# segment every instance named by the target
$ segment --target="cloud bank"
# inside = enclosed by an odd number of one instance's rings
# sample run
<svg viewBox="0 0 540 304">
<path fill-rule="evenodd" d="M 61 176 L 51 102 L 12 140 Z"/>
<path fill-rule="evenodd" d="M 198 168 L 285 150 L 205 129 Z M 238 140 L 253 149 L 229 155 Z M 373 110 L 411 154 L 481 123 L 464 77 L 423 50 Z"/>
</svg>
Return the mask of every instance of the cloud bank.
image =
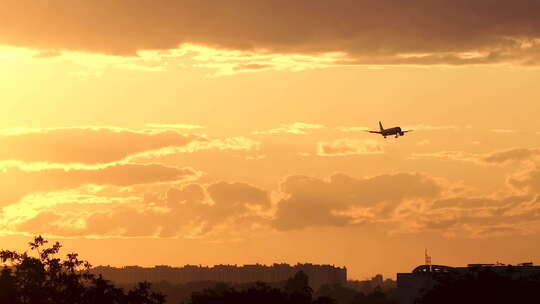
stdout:
<svg viewBox="0 0 540 304">
<path fill-rule="evenodd" d="M 59 185 L 57 178 L 37 189 L 44 192 L 35 192 L 20 203 L 5 207 L 2 224 L 13 233 L 44 233 L 59 236 L 126 237 L 166 237 L 199 238 L 224 241 L 254 237 L 267 233 L 328 227 L 361 229 L 371 227 L 393 234 L 433 232 L 449 237 L 481 238 L 494 236 L 534 234 L 540 232 L 540 174 L 537 168 L 528 169 L 509 178 L 508 185 L 517 191 L 502 195 L 468 195 L 450 182 L 420 173 L 399 173 L 357 178 L 342 174 L 335 174 L 326 179 L 301 175 L 287 177 L 282 182 L 276 196 L 269 191 L 243 182 L 219 182 L 203 184 L 185 180 L 180 183 L 138 184 L 190 177 L 189 172 L 178 171 L 171 175 L 172 169 L 157 168 L 151 177 L 141 179 L 106 173 L 109 178 L 101 180 L 96 173 L 78 172 L 76 181 Z M 102 186 L 93 189 L 80 186 L 90 181 Z M 17 211 L 26 204 L 30 211 L 23 214 Z M 122 172 L 129 174 L 129 168 L 121 168 Z M 132 185 L 125 190 L 120 186 Z M 51 201 L 45 205 L 39 201 Z M 57 173 L 62 179 L 67 176 Z"/>
<path fill-rule="evenodd" d="M 538 65 L 540 57 L 540 3 L 535 0 L 502 1 L 496 0 L 419 0 L 409 1 L 387 0 L 337 0 L 330 2 L 321 0 L 275 1 L 252 0 L 208 1 L 189 0 L 169 1 L 142 0 L 135 3 L 128 0 L 109 1 L 63 0 L 4 0 L 1 12 L 0 44 L 51 50 L 72 50 L 134 56 L 141 49 L 173 49 L 186 42 L 217 48 L 289 54 L 317 54 L 340 52 L 347 54 L 349 59 L 341 62 L 345 64 L 446 64 L 453 65 L 499 63 L 514 63 L 526 65 Z M 252 63 L 244 68 L 265 68 Z"/>
</svg>

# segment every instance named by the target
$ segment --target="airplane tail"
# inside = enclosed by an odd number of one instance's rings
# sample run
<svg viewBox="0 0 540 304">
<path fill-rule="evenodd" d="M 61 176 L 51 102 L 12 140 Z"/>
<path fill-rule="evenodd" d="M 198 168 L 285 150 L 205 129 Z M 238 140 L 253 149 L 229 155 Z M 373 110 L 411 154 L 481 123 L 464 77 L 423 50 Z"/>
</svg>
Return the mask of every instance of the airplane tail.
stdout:
<svg viewBox="0 0 540 304">
<path fill-rule="evenodd" d="M 383 131 L 384 129 L 382 123 L 379 121 L 380 130 Z"/>
</svg>

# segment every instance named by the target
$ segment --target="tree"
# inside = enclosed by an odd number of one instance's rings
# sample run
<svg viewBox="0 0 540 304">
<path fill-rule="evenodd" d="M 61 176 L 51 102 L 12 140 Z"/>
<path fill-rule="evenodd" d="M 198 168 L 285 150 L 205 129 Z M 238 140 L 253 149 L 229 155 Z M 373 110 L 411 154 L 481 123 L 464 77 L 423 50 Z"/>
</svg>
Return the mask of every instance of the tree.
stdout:
<svg viewBox="0 0 540 304">
<path fill-rule="evenodd" d="M 267 283 L 257 282 L 246 287 L 242 288 L 236 288 L 226 284 L 218 284 L 213 288 L 208 288 L 201 292 L 194 292 L 191 296 L 190 304 L 251 304 L 255 303 L 260 304 L 334 304 L 338 303 L 333 299 L 325 296 L 312 300 L 313 289 L 310 289 L 308 276 L 301 271 L 294 276 L 288 279 L 283 288 L 270 287 Z"/>
<path fill-rule="evenodd" d="M 270 304 L 279 303 L 286 304 L 291 303 L 288 298 L 287 294 L 276 288 L 273 288 L 262 282 L 257 282 L 255 285 L 243 290 L 237 290 L 236 288 L 226 285 L 218 284 L 213 288 L 206 289 L 201 292 L 196 292 L 192 294 L 190 304 L 249 304 L 255 303 L 262 304 Z"/>
<path fill-rule="evenodd" d="M 140 283 L 133 289 L 125 293 L 123 289 L 115 287 L 110 281 L 104 279 L 101 275 L 97 276 L 89 272 L 91 265 L 86 261 L 79 259 L 78 254 L 74 253 L 67 254 L 66 259 L 61 259 L 55 256 L 60 252 L 61 245 L 57 242 L 50 247 L 45 247 L 48 241 L 38 235 L 29 245 L 32 252 L 36 252 L 38 256 L 33 256 L 27 252 L 21 253 L 15 251 L 5 250 L 0 251 L 0 260 L 3 264 L 3 268 L 0 274 L 0 303 L 25 304 L 91 304 L 95 303 L 104 304 L 165 304 L 165 297 L 158 293 L 152 292 L 148 282 Z"/>
<path fill-rule="evenodd" d="M 334 299 L 336 303 L 343 304 L 393 304 L 397 303 L 389 296 L 389 293 L 384 293 L 379 286 L 375 287 L 373 291 L 369 293 L 364 294 L 364 293 L 345 286 L 338 284 L 333 285 L 324 285 L 318 290 L 317 294 L 321 298 L 325 297 L 327 298 Z"/>
<path fill-rule="evenodd" d="M 302 271 L 300 271 L 286 281 L 285 290 L 289 294 L 291 298 L 293 303 L 302 304 L 307 303 L 307 304 L 311 303 L 312 299 L 313 289 L 309 285 L 309 277 Z"/>
</svg>

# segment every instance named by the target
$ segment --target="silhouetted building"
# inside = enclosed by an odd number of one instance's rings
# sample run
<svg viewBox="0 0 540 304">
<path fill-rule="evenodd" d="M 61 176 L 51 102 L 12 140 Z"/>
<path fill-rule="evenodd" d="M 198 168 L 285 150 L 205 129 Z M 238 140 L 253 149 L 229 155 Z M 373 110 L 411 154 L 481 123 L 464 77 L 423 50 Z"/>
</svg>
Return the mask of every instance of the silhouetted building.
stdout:
<svg viewBox="0 0 540 304">
<path fill-rule="evenodd" d="M 267 282 L 277 282 L 284 281 L 293 276 L 299 271 L 303 271 L 309 278 L 310 286 L 315 290 L 325 284 L 345 284 L 347 281 L 347 271 L 345 267 L 341 268 L 330 265 L 298 264 L 294 266 L 286 264 L 274 264 L 270 266 L 255 264 L 242 266 L 230 265 L 216 265 L 211 267 L 188 265 L 182 267 L 156 266 L 152 268 L 147 268 L 136 266 L 130 266 L 119 268 L 104 266 L 99 266 L 92 269 L 91 272 L 97 274 L 101 274 L 107 279 L 119 283 L 134 283 L 142 281 L 156 282 L 167 281 L 175 284 L 199 281 L 218 281 L 234 283 L 245 283 L 258 281 Z"/>
<path fill-rule="evenodd" d="M 399 304 L 413 304 L 417 298 L 437 285 L 438 282 L 448 278 L 456 277 L 464 275 L 469 275 L 476 276 L 482 270 L 488 269 L 496 273 L 501 276 L 508 277 L 514 279 L 526 279 L 540 274 L 540 266 L 534 266 L 533 263 L 522 263 L 517 265 L 495 264 L 469 264 L 465 267 L 453 267 L 438 265 L 421 265 L 417 267 L 410 273 L 397 273 L 397 281 Z"/>
</svg>

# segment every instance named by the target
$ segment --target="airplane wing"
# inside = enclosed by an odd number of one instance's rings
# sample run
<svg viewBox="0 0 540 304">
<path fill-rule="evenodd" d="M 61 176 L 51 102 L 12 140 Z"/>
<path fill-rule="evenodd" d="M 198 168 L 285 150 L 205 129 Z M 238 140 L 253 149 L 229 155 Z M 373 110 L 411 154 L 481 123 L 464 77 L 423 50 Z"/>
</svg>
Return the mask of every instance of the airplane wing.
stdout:
<svg viewBox="0 0 540 304">
<path fill-rule="evenodd" d="M 411 132 L 415 130 L 404 130 L 406 131 L 401 131 L 405 133 L 407 132 Z"/>
<path fill-rule="evenodd" d="M 378 131 L 365 130 L 365 132 L 373 133 L 378 134 L 382 134 L 380 133 L 382 132 Z"/>
</svg>

